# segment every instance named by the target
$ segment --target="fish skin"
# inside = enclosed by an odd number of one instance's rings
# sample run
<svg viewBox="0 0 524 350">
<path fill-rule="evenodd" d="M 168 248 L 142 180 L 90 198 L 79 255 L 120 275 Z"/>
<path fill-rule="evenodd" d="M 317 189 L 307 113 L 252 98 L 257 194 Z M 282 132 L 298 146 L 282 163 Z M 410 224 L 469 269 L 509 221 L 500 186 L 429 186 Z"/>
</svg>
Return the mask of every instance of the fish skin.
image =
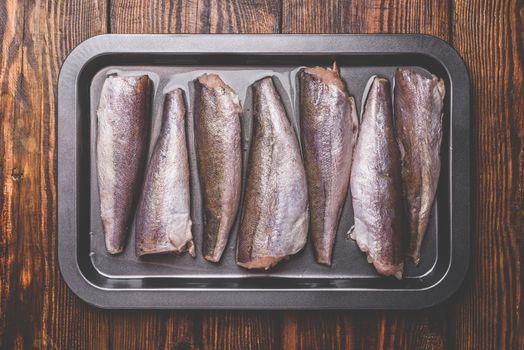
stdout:
<svg viewBox="0 0 524 350">
<path fill-rule="evenodd" d="M 402 173 L 403 185 L 410 236 L 409 250 L 408 254 L 417 265 L 420 260 L 420 249 L 427 228 L 430 215 L 437 188 L 441 165 L 440 152 L 442 140 L 442 123 L 445 89 L 444 82 L 435 76 L 428 78 L 411 70 L 398 68 L 395 74 L 394 103 L 397 137 L 402 159 Z"/>
<path fill-rule="evenodd" d="M 203 222 L 204 226 L 203 249 L 203 254 L 206 260 L 216 263 L 220 260 L 236 218 L 239 205 L 241 189 L 242 156 L 241 145 L 241 128 L 240 121 L 242 110 L 238 96 L 235 91 L 228 86 L 215 74 L 204 74 L 195 81 L 195 111 L 194 115 L 196 152 L 203 203 Z"/>
<path fill-rule="evenodd" d="M 147 156 L 150 123 L 149 112 L 150 87 L 151 83 L 147 75 L 133 77 L 113 76 L 108 76 L 103 85 L 97 115 L 97 139 L 96 148 L 98 183 L 100 196 L 101 216 L 105 237 L 106 248 L 109 254 L 116 254 L 123 251 L 136 202 L 137 196 L 140 190 L 144 167 Z"/>
<path fill-rule="evenodd" d="M 166 94 L 164 104 L 161 130 L 153 150 L 147 169 L 142 194 L 140 198 L 135 221 L 135 251 L 137 256 L 159 253 L 181 253 L 187 251 L 194 257 L 195 251 L 191 230 L 192 224 L 190 213 L 190 175 L 185 124 L 186 120 L 186 110 L 183 90 L 176 89 Z"/>
<path fill-rule="evenodd" d="M 271 77 L 266 77 L 254 83 L 254 124 L 253 143 L 250 153 L 244 210 L 242 216 L 237 245 L 237 264 L 246 268 L 270 268 L 285 258 L 298 252 L 306 245 L 309 219 L 306 176 L 297 136 L 288 119 L 279 94 L 275 87 Z"/>
<path fill-rule="evenodd" d="M 387 79 L 380 77 L 375 77 L 367 95 L 357 143 L 353 155 L 353 160 L 351 174 L 351 191 L 355 222 L 354 228 L 351 234 L 351 238 L 355 239 L 360 249 L 367 254 L 368 262 L 372 263 L 379 273 L 388 276 L 402 277 L 404 261 L 404 214 L 402 189 L 400 153 L 395 137 L 390 83 Z"/>
<path fill-rule="evenodd" d="M 332 253 L 341 214 L 347 195 L 349 184 L 353 148 L 358 134 L 358 119 L 354 99 L 349 96 L 335 66 L 332 70 L 320 67 L 310 68 L 301 71 L 299 76 L 300 92 L 300 119 L 303 154 L 308 186 L 310 213 L 311 220 L 310 228 L 316 259 L 318 263 L 330 266 L 332 261 Z"/>
</svg>

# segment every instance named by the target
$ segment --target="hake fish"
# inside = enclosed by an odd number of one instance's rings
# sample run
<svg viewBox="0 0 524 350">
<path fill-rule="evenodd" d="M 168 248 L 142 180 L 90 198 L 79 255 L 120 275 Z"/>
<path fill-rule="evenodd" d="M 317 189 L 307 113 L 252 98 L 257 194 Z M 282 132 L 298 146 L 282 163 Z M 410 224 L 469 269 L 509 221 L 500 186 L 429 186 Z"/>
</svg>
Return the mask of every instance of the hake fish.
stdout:
<svg viewBox="0 0 524 350">
<path fill-rule="evenodd" d="M 100 196 L 101 216 L 105 237 L 106 248 L 109 254 L 116 254 L 123 251 L 129 227 L 131 223 L 137 195 L 140 191 L 144 165 L 147 155 L 150 119 L 149 119 L 150 80 L 146 74 L 141 76 L 108 76 L 103 85 L 97 115 L 97 141 L 96 145 L 98 184 Z"/>
<path fill-rule="evenodd" d="M 350 97 L 335 65 L 332 69 L 317 67 L 304 69 L 299 75 L 300 91 L 300 123 L 308 188 L 311 222 L 311 231 L 316 259 L 318 263 L 330 266 L 332 261 L 332 253 L 339 221 L 348 191 L 353 150 L 358 131 L 358 119 L 354 99 Z"/>
<path fill-rule="evenodd" d="M 411 70 L 398 68 L 395 73 L 394 106 L 398 144 L 401 152 L 403 189 L 406 200 L 407 213 L 410 236 L 409 255 L 417 265 L 420 259 L 420 249 L 427 228 L 432 206 L 436 192 L 441 166 L 440 152 L 442 139 L 442 123 L 445 89 L 444 82 L 435 76 L 428 78 Z"/>
<path fill-rule="evenodd" d="M 247 187 L 244 200 L 245 204 L 237 243 L 237 264 L 246 268 L 270 268 L 283 259 L 300 251 L 306 245 L 309 218 L 308 211 L 307 184 L 298 139 L 288 119 L 279 94 L 275 87 L 271 77 L 266 77 L 254 83 L 254 126 L 253 143 L 248 164 Z"/>
<path fill-rule="evenodd" d="M 368 94 L 366 100 L 357 143 L 354 151 L 351 175 L 351 191 L 355 222 L 351 237 L 355 239 L 360 249 L 367 254 L 368 262 L 372 263 L 379 273 L 388 276 L 402 277 L 404 261 L 404 216 L 402 190 L 400 152 L 395 138 L 390 86 L 388 79 L 375 76 Z"/>
<path fill-rule="evenodd" d="M 236 218 L 240 200 L 242 156 L 241 147 L 241 130 L 240 121 L 242 110 L 238 96 L 234 90 L 224 83 L 217 74 L 204 74 L 195 81 L 195 107 L 194 111 L 195 133 L 195 140 L 198 168 L 203 200 L 203 224 L 204 228 L 203 247 L 204 258 L 212 262 L 216 262 L 220 260 Z"/>
<path fill-rule="evenodd" d="M 185 126 L 186 110 L 183 91 L 179 88 L 165 95 L 161 129 L 154 147 L 146 173 L 143 191 L 139 201 L 135 222 L 135 250 L 137 256 L 159 253 L 181 253 L 187 251 L 195 257 L 195 249 L 192 237 L 192 221 L 190 215 L 190 174 Z"/>
</svg>

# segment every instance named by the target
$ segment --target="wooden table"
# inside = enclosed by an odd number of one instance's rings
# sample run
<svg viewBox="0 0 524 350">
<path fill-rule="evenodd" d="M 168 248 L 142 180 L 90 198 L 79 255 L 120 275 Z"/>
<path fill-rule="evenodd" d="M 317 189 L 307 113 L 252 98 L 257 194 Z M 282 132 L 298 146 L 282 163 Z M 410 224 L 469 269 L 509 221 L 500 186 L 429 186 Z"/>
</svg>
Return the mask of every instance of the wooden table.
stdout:
<svg viewBox="0 0 524 350">
<path fill-rule="evenodd" d="M 0 0 L 0 7 L 0 156 L 0 216 L 0 348 L 120 349 L 199 348 L 277 349 L 354 348 L 507 349 L 524 348 L 523 271 L 520 264 L 524 257 L 524 127 L 523 36 L 524 6 L 521 0 L 406 0 L 282 0 L 163 1 L 157 0 Z M 433 309 L 414 312 L 341 312 L 109 311 L 92 308 L 72 294 L 60 276 L 57 259 L 56 196 L 56 84 L 61 63 L 75 46 L 92 35 L 108 33 L 339 33 L 415 32 L 432 34 L 451 43 L 465 60 L 472 79 L 474 134 L 474 215 L 472 264 L 466 283 L 451 300 Z"/>
</svg>

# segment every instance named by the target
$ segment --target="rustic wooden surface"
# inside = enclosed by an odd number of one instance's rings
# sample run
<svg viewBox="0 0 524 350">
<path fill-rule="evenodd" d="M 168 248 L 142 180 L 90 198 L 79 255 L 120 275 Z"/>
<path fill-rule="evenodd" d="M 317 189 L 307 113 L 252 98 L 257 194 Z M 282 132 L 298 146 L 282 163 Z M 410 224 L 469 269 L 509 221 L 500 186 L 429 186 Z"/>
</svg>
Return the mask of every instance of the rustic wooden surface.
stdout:
<svg viewBox="0 0 524 350">
<path fill-rule="evenodd" d="M 0 175 L 0 348 L 101 349 L 191 349 L 195 348 L 268 349 L 352 349 L 509 349 L 524 348 L 523 291 L 524 271 L 520 264 L 524 256 L 524 127 L 523 36 L 524 6 L 522 0 L 366 0 L 223 0 L 219 1 L 203 0 L 1 0 L 0 5 Z M 454 297 L 436 309 L 414 312 L 345 312 L 125 311 L 98 310 L 82 302 L 70 292 L 59 274 L 56 249 L 56 84 L 60 66 L 67 54 L 80 42 L 92 36 L 107 33 L 351 33 L 407 32 L 433 34 L 451 43 L 465 60 L 472 80 L 474 131 L 474 224 L 472 266 L 466 283 Z"/>
</svg>

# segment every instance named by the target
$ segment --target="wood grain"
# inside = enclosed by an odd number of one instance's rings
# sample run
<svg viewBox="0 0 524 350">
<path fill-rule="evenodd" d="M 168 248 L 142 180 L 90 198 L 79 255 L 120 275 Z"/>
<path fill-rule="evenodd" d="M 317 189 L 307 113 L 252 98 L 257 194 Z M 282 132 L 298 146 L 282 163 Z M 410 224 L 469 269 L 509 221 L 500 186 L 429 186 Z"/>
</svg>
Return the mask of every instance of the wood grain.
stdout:
<svg viewBox="0 0 524 350">
<path fill-rule="evenodd" d="M 199 347 L 194 332 L 195 328 L 194 323 L 198 316 L 198 313 L 161 311 L 113 311 L 110 315 L 110 340 L 111 348 L 120 349 L 195 349 Z"/>
<path fill-rule="evenodd" d="M 347 319 L 347 313 L 341 312 L 286 312 L 283 317 L 282 344 L 285 349 L 355 349 L 355 336 L 352 325 L 346 323 Z"/>
<path fill-rule="evenodd" d="M 449 3 L 437 0 L 429 1 L 407 1 L 367 0 L 318 2 L 313 0 L 283 0 L 283 20 L 282 33 L 354 33 L 411 32 L 431 34 L 449 41 L 450 18 Z M 328 313 L 319 313 L 314 319 L 300 314 L 289 314 L 285 316 L 283 334 L 294 334 L 284 340 L 287 349 L 305 349 L 329 347 L 343 349 L 353 345 L 362 349 L 379 348 L 412 349 L 417 348 L 445 349 L 445 323 L 442 317 L 435 320 L 425 312 L 414 313 L 409 317 L 404 317 L 402 313 L 394 312 L 368 313 L 351 313 L 347 312 L 336 317 Z M 364 323 L 374 325 L 370 327 L 358 327 Z"/>
<path fill-rule="evenodd" d="M 453 43 L 467 64 L 473 84 L 475 130 L 476 166 L 475 211 L 472 266 L 468 282 L 464 289 L 463 301 L 457 306 L 453 329 L 454 347 L 466 349 L 476 348 L 509 349 L 524 348 L 523 335 L 522 292 L 524 279 L 521 265 L 524 254 L 524 91 L 523 73 L 524 51 L 523 31 L 524 5 L 522 1 L 470 1 L 456 0 L 454 10 Z"/>
<path fill-rule="evenodd" d="M 280 349 L 280 344 L 276 332 L 276 325 L 277 321 L 280 317 L 280 312 L 259 312 L 219 311 L 219 312 L 204 313 L 202 328 L 202 341 L 203 349 L 259 349 L 263 350 L 268 349 Z"/>
<path fill-rule="evenodd" d="M 449 2 L 434 0 L 430 1 L 418 0 L 355 0 L 351 1 L 329 0 L 325 1 L 303 0 L 283 0 L 282 27 L 282 33 L 422 33 L 434 35 L 448 41 L 451 23 Z"/>
<path fill-rule="evenodd" d="M 383 312 L 374 311 L 342 312 L 286 312 L 283 319 L 284 326 L 282 332 L 282 344 L 285 349 L 446 349 L 443 331 L 446 319 L 446 315 L 442 310 L 434 309 L 429 312 L 397 312 L 393 311 Z"/>
<path fill-rule="evenodd" d="M 445 309 L 435 308 L 421 312 L 413 312 L 409 311 L 403 312 L 396 311 L 376 312 L 358 312 L 353 315 L 354 331 L 357 335 L 356 342 L 358 349 L 448 349 L 446 336 L 446 316 Z"/>
<path fill-rule="evenodd" d="M 69 348 L 88 347 L 99 348 L 107 343 L 106 314 L 88 307 L 73 296 L 60 277 L 56 252 L 56 130 L 55 119 L 56 97 L 55 92 L 59 68 L 66 55 L 79 43 L 90 36 L 103 32 L 104 27 L 97 4 L 90 1 L 69 0 L 57 2 L 9 0 L 0 4 L 1 28 L 1 69 L 0 76 L 1 88 L 0 117 L 2 121 L 0 133 L 1 154 L 0 163 L 2 184 L 0 238 L 0 273 L 0 348 Z M 96 331 L 97 337 L 92 336 Z"/>
<path fill-rule="evenodd" d="M 161 0 L 136 0 L 130 1 L 116 0 L 111 2 L 110 11 L 111 32 L 116 33 L 267 33 L 278 32 L 280 19 L 280 3 L 276 0 L 257 0 L 253 1 L 231 0 L 216 1 L 212 0 L 176 0 L 168 2 Z"/>
</svg>

